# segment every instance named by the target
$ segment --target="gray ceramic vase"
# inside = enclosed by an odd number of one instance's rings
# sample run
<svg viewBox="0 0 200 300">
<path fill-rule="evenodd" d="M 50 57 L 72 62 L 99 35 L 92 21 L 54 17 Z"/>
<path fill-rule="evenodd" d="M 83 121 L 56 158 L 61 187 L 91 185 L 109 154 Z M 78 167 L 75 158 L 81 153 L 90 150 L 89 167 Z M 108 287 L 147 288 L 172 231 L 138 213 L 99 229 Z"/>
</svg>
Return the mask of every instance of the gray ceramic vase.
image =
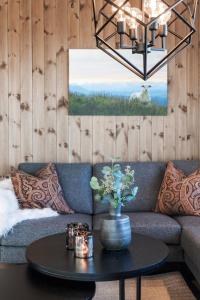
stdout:
<svg viewBox="0 0 200 300">
<path fill-rule="evenodd" d="M 120 205 L 115 209 L 114 207 L 110 206 L 110 210 L 108 215 L 101 219 L 101 229 L 100 234 L 101 242 L 105 250 L 120 250 L 127 249 L 131 242 L 131 231 L 130 220 L 128 216 L 126 215 L 121 214 L 121 207 Z"/>
</svg>

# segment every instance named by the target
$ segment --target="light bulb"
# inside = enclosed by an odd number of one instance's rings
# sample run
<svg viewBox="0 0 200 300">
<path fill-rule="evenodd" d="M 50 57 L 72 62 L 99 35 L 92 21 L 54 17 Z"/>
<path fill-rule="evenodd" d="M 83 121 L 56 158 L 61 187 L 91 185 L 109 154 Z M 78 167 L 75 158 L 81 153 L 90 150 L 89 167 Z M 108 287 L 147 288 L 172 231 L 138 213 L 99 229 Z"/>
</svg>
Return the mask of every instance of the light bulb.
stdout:
<svg viewBox="0 0 200 300">
<path fill-rule="evenodd" d="M 124 13 L 125 12 L 119 11 L 116 16 L 116 18 L 118 22 L 122 22 L 126 20 L 126 17 Z"/>
<path fill-rule="evenodd" d="M 128 17 L 127 19 L 127 23 L 130 29 L 134 29 L 137 28 L 138 24 L 138 23 L 135 18 L 136 18 L 142 21 L 143 17 L 142 15 L 142 11 L 140 9 L 133 7 L 131 7 L 128 11 L 132 16 L 133 17 Z"/>
<path fill-rule="evenodd" d="M 114 3 L 115 4 L 119 6 L 121 6 L 123 2 L 123 0 L 118 0 L 114 1 Z M 112 7 L 112 12 L 114 13 L 117 9 L 113 4 Z"/>
<path fill-rule="evenodd" d="M 115 18 L 117 19 L 117 21 L 121 22 L 119 21 L 124 21 L 126 20 L 126 16 L 122 10 L 120 9 L 116 15 L 115 14 Z M 117 0 L 113 2 L 115 3 L 115 4 L 119 6 L 121 6 L 124 2 L 124 0 Z M 123 7 L 124 10 L 126 10 L 130 7 L 130 3 L 126 3 Z M 118 10 L 117 9 L 113 4 L 112 6 L 112 13 L 114 13 Z"/>
<path fill-rule="evenodd" d="M 154 18 L 158 16 L 159 14 L 159 8 L 160 0 L 144 0 L 144 11 L 148 14 L 149 18 Z"/>
<path fill-rule="evenodd" d="M 163 25 L 168 24 L 166 23 L 170 20 L 171 16 L 171 12 L 170 10 L 161 16 L 160 17 L 158 20 L 159 25 Z M 159 10 L 160 10 L 159 14 L 160 14 L 166 10 L 168 8 L 167 5 L 165 5 L 162 1 L 159 6 Z"/>
<path fill-rule="evenodd" d="M 149 18 L 154 18 L 156 17 L 165 11 L 168 7 L 168 6 L 161 1 L 159 0 L 144 0 L 144 11 L 148 14 Z M 160 25 L 164 25 L 168 22 L 171 17 L 171 11 L 169 11 L 163 15 L 159 18 L 158 22 Z"/>
</svg>

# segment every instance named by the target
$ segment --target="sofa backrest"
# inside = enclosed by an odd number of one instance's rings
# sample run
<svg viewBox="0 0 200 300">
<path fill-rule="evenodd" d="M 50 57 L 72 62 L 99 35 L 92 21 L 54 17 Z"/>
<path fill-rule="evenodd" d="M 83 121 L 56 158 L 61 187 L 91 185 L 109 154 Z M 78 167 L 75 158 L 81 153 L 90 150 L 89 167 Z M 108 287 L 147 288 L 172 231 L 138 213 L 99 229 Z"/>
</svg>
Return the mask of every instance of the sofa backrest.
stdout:
<svg viewBox="0 0 200 300">
<path fill-rule="evenodd" d="M 127 212 L 142 211 L 153 211 L 155 208 L 160 188 L 164 175 L 166 167 L 166 162 L 124 162 L 120 163 L 123 170 L 129 164 L 135 171 L 135 183 L 139 188 L 138 193 L 135 200 L 131 202 L 124 207 L 123 211 Z M 174 161 L 175 165 L 184 171 L 186 175 L 188 175 L 197 169 L 200 165 L 200 161 L 193 161 L 186 160 L 182 161 Z M 108 212 L 108 205 L 95 202 L 94 207 L 94 212 L 95 214 Z M 99 178 L 103 177 L 101 171 L 104 165 L 109 165 L 109 163 L 101 163 L 94 165 L 93 171 L 93 175 Z"/>
<path fill-rule="evenodd" d="M 55 163 L 56 168 L 60 183 L 64 193 L 64 197 L 69 205 L 75 212 L 80 213 L 93 214 L 93 207 L 92 192 L 89 184 L 92 173 L 92 166 L 87 163 Z M 34 175 L 36 171 L 40 169 L 46 165 L 45 163 L 22 163 L 19 165 L 19 169 L 30 174 Z"/>
</svg>

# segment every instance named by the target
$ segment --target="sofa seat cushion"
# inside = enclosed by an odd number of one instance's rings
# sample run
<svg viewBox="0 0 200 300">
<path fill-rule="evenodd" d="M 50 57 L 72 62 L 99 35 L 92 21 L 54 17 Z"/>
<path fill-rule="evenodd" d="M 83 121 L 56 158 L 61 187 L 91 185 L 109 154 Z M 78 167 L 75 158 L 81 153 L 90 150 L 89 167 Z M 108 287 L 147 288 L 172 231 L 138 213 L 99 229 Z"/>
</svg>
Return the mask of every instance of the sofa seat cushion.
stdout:
<svg viewBox="0 0 200 300">
<path fill-rule="evenodd" d="M 89 226 L 92 227 L 92 216 L 85 214 L 73 214 L 69 215 L 61 215 L 54 217 L 35 219 L 24 221 L 16 225 L 10 233 L 5 237 L 1 237 L 1 245 L 8 246 L 26 246 L 34 241 L 49 235 L 60 233 L 64 232 L 67 224 L 73 222 L 79 222 L 88 223 Z"/>
<path fill-rule="evenodd" d="M 181 241 L 181 245 L 188 260 L 190 262 L 195 265 L 196 269 L 199 273 L 200 275 L 200 255 L 199 257 L 200 249 L 200 217 L 198 216 L 178 216 L 177 218 L 176 216 L 177 223 L 178 221 L 182 228 Z"/>
<path fill-rule="evenodd" d="M 131 224 L 133 231 L 133 232 L 142 234 L 157 238 L 163 241 L 168 244 L 177 245 L 179 244 L 180 240 L 181 227 L 179 223 L 171 217 L 157 213 L 151 212 L 136 212 L 132 213 L 126 213 L 130 218 Z M 106 215 L 104 214 L 98 214 L 94 216 L 93 225 L 95 230 L 100 228 L 101 218 Z"/>
<path fill-rule="evenodd" d="M 187 228 L 185 227 L 182 233 L 181 238 L 181 245 L 183 249 L 185 254 L 189 259 L 191 261 L 195 264 L 200 274 L 200 254 L 199 256 L 200 250 L 200 226 L 195 227 L 193 226 L 188 226 Z"/>
<path fill-rule="evenodd" d="M 200 217 L 198 216 L 178 216 L 174 218 L 176 219 L 176 221 L 180 224 L 184 231 L 185 228 L 198 227 L 199 227 L 200 230 Z"/>
<path fill-rule="evenodd" d="M 26 248 L 25 246 L 21 247 L 5 246 L 0 246 L 0 263 L 4 263 L 15 264 L 27 263 L 26 256 Z"/>
</svg>

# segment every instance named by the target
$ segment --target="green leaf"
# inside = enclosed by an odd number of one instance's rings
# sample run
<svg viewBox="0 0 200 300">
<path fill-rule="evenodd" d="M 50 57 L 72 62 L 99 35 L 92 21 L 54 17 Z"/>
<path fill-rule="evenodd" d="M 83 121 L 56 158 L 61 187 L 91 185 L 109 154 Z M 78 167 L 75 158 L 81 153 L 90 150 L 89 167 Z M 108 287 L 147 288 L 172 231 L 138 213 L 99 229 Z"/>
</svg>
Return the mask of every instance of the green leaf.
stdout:
<svg viewBox="0 0 200 300">
<path fill-rule="evenodd" d="M 138 186 L 134 187 L 132 190 L 132 194 L 134 197 L 135 198 L 138 191 Z"/>
<path fill-rule="evenodd" d="M 104 175 L 108 175 L 111 174 L 112 171 L 110 167 L 109 166 L 105 166 L 104 168 L 103 166 L 102 172 Z"/>
<path fill-rule="evenodd" d="M 133 195 L 129 195 L 125 197 L 126 201 L 129 202 L 133 201 L 134 200 L 134 196 Z"/>
<path fill-rule="evenodd" d="M 129 174 L 125 175 L 124 174 L 123 181 L 124 183 L 128 184 L 132 183 L 133 179 L 133 177 Z"/>
<path fill-rule="evenodd" d="M 96 177 L 92 177 L 90 183 L 90 187 L 94 190 L 99 190 L 101 188 L 99 184 L 98 179 Z"/>
<path fill-rule="evenodd" d="M 114 164 L 113 167 L 113 172 L 117 172 L 121 171 L 121 168 L 120 164 Z"/>
</svg>

